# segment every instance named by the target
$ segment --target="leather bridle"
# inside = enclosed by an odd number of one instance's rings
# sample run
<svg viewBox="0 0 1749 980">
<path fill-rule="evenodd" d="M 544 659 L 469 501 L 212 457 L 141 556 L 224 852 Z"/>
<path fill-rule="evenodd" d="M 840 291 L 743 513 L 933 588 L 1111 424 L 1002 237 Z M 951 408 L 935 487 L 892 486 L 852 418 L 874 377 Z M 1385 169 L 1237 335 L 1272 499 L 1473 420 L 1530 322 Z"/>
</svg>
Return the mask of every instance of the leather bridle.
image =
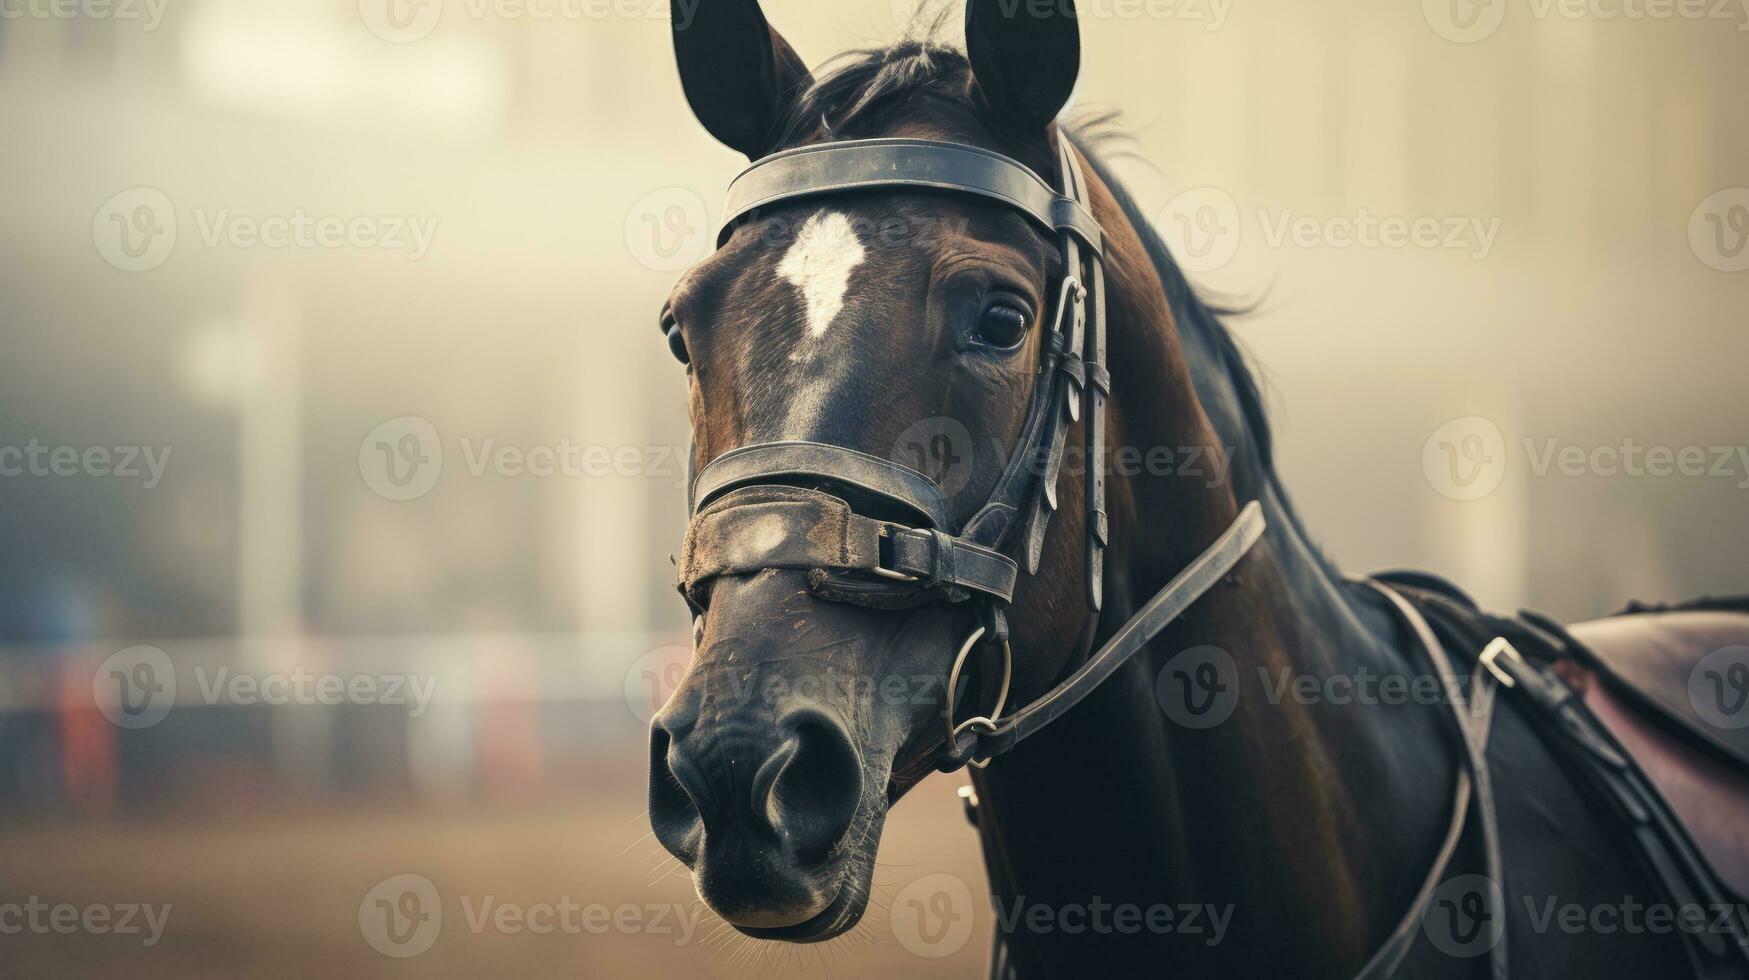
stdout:
<svg viewBox="0 0 1749 980">
<path fill-rule="evenodd" d="M 984 764 L 1068 711 L 1237 564 L 1265 529 L 1260 506 L 1251 502 L 1223 534 L 1064 681 L 1026 707 L 1003 717 L 1013 671 L 1007 615 L 1020 570 L 1037 574 L 1050 518 L 1058 506 L 1057 488 L 1069 426 L 1083 423 L 1086 448 L 1084 594 L 1093 617 L 1086 635 L 1090 644 L 1103 597 L 1103 553 L 1110 537 L 1105 502 L 1105 403 L 1112 385 L 1105 363 L 1106 323 L 1102 230 L 1092 214 L 1090 189 L 1077 153 L 1066 139 L 1058 139 L 1060 192 L 1020 162 L 988 150 L 960 143 L 909 139 L 865 139 L 810 145 L 776 153 L 755 162 L 732 182 L 718 244 L 762 209 L 799 200 L 872 191 L 941 192 L 990 200 L 1011 208 L 1056 240 L 1063 270 L 1046 323 L 1036 379 L 1018 441 L 985 503 L 955 528 L 946 495 L 932 478 L 903 464 L 841 446 L 805 441 L 760 442 L 723 453 L 699 470 L 690 487 L 691 520 L 678 564 L 677 587 L 697 613 L 704 613 L 712 578 L 775 569 L 803 570 L 815 599 L 897 610 L 934 602 L 969 604 L 977 622 L 947 671 L 946 722 L 940 742 L 918 761 L 943 771 Z M 974 651 L 1000 652 L 1000 684 L 980 684 L 981 714 L 955 722 L 959 682 Z"/>
<path fill-rule="evenodd" d="M 1034 389 L 1016 447 L 985 503 L 955 529 L 946 495 L 934 480 L 909 466 L 845 447 L 801 440 L 746 445 L 718 456 L 697 473 L 690 486 L 691 520 L 678 564 L 677 587 L 698 614 L 706 610 L 710 579 L 774 569 L 803 570 L 815 599 L 899 610 L 933 602 L 968 603 L 977 620 L 947 672 L 946 723 L 939 742 L 894 771 L 897 779 L 985 764 L 1075 707 L 1240 562 L 1266 530 L 1262 507 L 1250 501 L 1223 532 L 1064 680 L 1028 705 L 1004 716 L 1013 671 L 1007 616 L 1020 569 L 1037 573 L 1049 519 L 1057 508 L 1057 487 L 1069 425 L 1085 425 L 1085 600 L 1091 613 L 1085 636 L 1091 646 L 1101 607 L 1104 551 L 1109 538 L 1104 481 L 1104 407 L 1112 385 L 1104 362 L 1106 346 L 1102 232 L 1090 209 L 1090 191 L 1077 152 L 1059 138 L 1060 193 L 1023 164 L 988 150 L 957 143 L 904 139 L 874 139 L 810 145 L 757 160 L 733 182 L 718 245 L 762 208 L 827 195 L 899 189 L 967 195 L 1003 203 L 1055 237 L 1064 269 L 1047 322 Z M 1417 611 L 1387 586 L 1369 583 L 1385 596 L 1440 675 L 1462 749 L 1450 826 L 1411 906 L 1359 973 L 1364 980 L 1390 976 L 1407 957 L 1435 891 L 1449 867 L 1472 811 L 1481 815 L 1486 870 L 1493 881 L 1503 880 L 1485 751 L 1492 715 L 1492 687 L 1478 664 L 1470 697 L 1464 696 L 1440 643 Z M 1001 651 L 1000 682 L 985 712 L 956 723 L 954 705 L 969 656 L 980 646 Z M 1498 980 L 1507 976 L 1504 942 L 1489 951 L 1490 974 Z M 670 324 L 670 347 L 684 349 Z"/>
</svg>

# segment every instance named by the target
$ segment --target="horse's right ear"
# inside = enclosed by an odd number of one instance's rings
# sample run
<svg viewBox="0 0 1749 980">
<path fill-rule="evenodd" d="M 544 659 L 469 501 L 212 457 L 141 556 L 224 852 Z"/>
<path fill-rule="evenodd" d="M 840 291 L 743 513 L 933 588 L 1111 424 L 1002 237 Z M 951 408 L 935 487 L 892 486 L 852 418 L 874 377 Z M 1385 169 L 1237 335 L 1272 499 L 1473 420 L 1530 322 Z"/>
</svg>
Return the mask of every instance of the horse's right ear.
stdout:
<svg viewBox="0 0 1749 980">
<path fill-rule="evenodd" d="M 1026 129 L 1041 130 L 1048 126 L 1068 101 L 1076 83 L 1080 62 L 1080 37 L 1074 0 L 1039 3 L 1032 0 L 967 0 L 965 24 L 966 48 L 978 97 L 988 108 Z"/>
<path fill-rule="evenodd" d="M 756 0 L 677 0 L 672 5 L 672 33 L 683 90 L 696 117 L 716 139 L 754 159 L 772 150 L 778 119 L 793 97 L 812 82 L 808 69 L 785 40 L 769 26 Z"/>
</svg>

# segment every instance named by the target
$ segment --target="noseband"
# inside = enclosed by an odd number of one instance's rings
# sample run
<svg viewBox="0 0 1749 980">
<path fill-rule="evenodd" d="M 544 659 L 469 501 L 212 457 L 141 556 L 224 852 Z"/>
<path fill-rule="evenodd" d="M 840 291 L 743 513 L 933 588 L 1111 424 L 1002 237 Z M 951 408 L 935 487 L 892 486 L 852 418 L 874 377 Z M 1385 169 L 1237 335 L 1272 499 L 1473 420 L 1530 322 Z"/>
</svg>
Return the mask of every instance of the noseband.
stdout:
<svg viewBox="0 0 1749 980">
<path fill-rule="evenodd" d="M 1103 234 L 1090 209 L 1090 190 L 1077 155 L 1066 139 L 1058 139 L 1060 192 L 1023 164 L 1000 154 L 966 144 L 910 139 L 869 139 L 817 144 L 776 153 L 754 163 L 731 184 L 719 247 L 737 225 L 767 207 L 809 198 L 882 190 L 942 192 L 988 199 L 1014 209 L 1056 240 L 1064 274 L 1054 290 L 1035 383 L 1017 444 L 986 502 L 956 528 L 945 493 L 931 477 L 899 463 L 845 447 L 802 440 L 747 445 L 719 455 L 698 472 L 690 488 L 691 521 L 678 565 L 677 586 L 697 613 L 706 607 L 704 588 L 713 577 L 779 569 L 802 570 L 814 598 L 882 609 L 904 609 L 935 602 L 970 605 L 977 622 L 949 669 L 944 737 L 924 760 L 942 772 L 987 762 L 1073 707 L 1236 564 L 1263 532 L 1263 513 L 1253 501 L 1230 527 L 1064 682 L 1024 708 L 1003 718 L 1013 668 L 1006 613 L 1021 569 L 1037 574 L 1071 424 L 1085 425 L 1085 601 L 1096 623 L 1103 592 L 1103 555 L 1110 536 L 1105 503 L 1105 403 L 1111 389 L 1106 350 Z M 1000 685 L 985 713 L 956 723 L 953 715 L 959 679 L 975 649 L 1001 652 Z"/>
</svg>

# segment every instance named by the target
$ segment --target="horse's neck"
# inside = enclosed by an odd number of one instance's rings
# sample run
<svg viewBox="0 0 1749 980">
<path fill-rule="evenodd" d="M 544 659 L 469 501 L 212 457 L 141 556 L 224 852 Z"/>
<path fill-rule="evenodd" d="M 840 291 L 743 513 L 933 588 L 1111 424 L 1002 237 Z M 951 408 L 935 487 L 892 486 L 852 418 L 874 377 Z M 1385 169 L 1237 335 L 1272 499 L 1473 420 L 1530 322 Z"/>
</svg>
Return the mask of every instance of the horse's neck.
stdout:
<svg viewBox="0 0 1749 980">
<path fill-rule="evenodd" d="M 1261 499 L 1271 526 L 1265 538 L 1226 583 L 1214 589 L 1087 702 L 995 764 L 979 778 L 986 847 L 1000 901 L 1058 903 L 1192 904 L 1232 915 L 1218 945 L 1211 933 L 1164 935 L 1160 944 L 1178 946 L 1178 968 L 1222 970 L 1249 956 L 1292 957 L 1311 973 L 1339 972 L 1360 962 L 1401 912 L 1403 871 L 1424 861 L 1439 833 L 1446 775 L 1435 707 L 1420 705 L 1385 713 L 1353 705 L 1335 710 L 1296 699 L 1290 684 L 1297 678 L 1402 670 L 1387 621 L 1325 570 L 1273 489 L 1242 426 L 1216 433 L 1189 381 L 1192 372 L 1223 371 L 1220 379 L 1198 378 L 1198 387 L 1228 383 L 1222 368 L 1190 342 L 1145 364 L 1133 331 L 1155 305 L 1124 295 L 1120 278 L 1112 298 L 1114 412 L 1123 412 L 1123 391 L 1146 391 L 1150 419 L 1116 419 L 1122 445 L 1171 447 L 1179 460 L 1192 447 L 1209 460 L 1232 453 L 1233 471 L 1204 478 L 1134 477 L 1113 493 L 1114 552 L 1100 642 L 1225 527 L 1240 500 Z M 1156 683 L 1164 669 L 1211 658 L 1227 658 L 1239 682 L 1229 718 L 1207 727 L 1163 711 Z M 1167 332 L 1162 324 L 1141 322 L 1140 329 Z M 1217 916 L 1201 916 L 1210 931 Z"/>
</svg>

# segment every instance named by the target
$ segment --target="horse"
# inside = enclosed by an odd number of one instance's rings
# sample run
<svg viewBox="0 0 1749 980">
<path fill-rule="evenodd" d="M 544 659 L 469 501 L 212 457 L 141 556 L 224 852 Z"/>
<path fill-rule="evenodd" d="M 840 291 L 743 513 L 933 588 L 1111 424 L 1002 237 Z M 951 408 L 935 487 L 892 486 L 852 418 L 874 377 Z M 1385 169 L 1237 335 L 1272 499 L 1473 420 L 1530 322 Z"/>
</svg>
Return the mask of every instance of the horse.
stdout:
<svg viewBox="0 0 1749 980">
<path fill-rule="evenodd" d="M 995 976 L 1081 976 L 1091 968 L 1133 968 L 1184 976 L 1507 976 L 1742 975 L 1742 898 L 1703 866 L 1683 894 L 1723 905 L 1709 954 L 1678 929 L 1623 922 L 1668 894 L 1650 852 L 1694 862 L 1703 833 L 1682 831 L 1644 768 L 1612 768 L 1632 732 L 1593 724 L 1608 706 L 1576 704 L 1580 687 L 1612 692 L 1658 629 L 1667 654 L 1749 643 L 1749 603 L 1653 610 L 1580 626 L 1490 617 L 1430 576 L 1347 578 L 1314 546 L 1277 476 L 1259 386 L 1220 314 L 1198 295 L 1102 156 L 1100 126 L 1059 122 L 1080 70 L 1080 34 L 1073 3 L 968 2 L 964 52 L 929 38 L 848 54 L 816 76 L 751 0 L 707 0 L 672 31 L 683 91 L 709 134 L 749 158 L 716 251 L 683 275 L 659 313 L 660 330 L 686 371 L 693 444 L 692 511 L 678 584 L 693 614 L 693 660 L 651 725 L 649 815 L 656 839 L 688 868 L 707 906 L 748 937 L 811 944 L 846 934 L 866 912 L 884 816 L 928 772 L 967 766 L 990 886 L 1002 918 L 990 965 Z M 1749 800 L 1725 743 L 1703 774 L 1721 822 L 1707 842 L 1743 859 Z M 1597 790 L 1651 817 L 1630 834 Z M 1162 448 L 1197 467 L 1148 467 L 1148 449 Z M 1206 910 L 1221 929 L 1192 928 L 1184 910 Z M 1586 657 L 1540 660 L 1532 650 L 1586 650 Z"/>
</svg>

